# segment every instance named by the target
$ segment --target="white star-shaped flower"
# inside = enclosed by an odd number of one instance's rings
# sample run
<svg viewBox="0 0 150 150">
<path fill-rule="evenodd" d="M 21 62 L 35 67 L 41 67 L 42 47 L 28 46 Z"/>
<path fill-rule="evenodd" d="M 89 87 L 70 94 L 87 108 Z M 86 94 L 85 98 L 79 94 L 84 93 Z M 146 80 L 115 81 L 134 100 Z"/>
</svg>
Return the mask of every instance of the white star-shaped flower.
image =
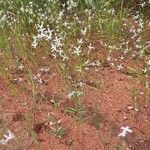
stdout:
<svg viewBox="0 0 150 150">
<path fill-rule="evenodd" d="M 77 39 L 78 44 L 83 44 L 83 39 L 81 38 L 82 39 Z"/>
<path fill-rule="evenodd" d="M 18 67 L 18 69 L 23 70 L 24 68 L 24 67 L 21 63 Z"/>
<path fill-rule="evenodd" d="M 80 48 L 82 47 L 80 46 L 76 47 L 73 48 L 75 49 L 73 53 L 77 55 L 78 56 L 79 56 L 81 52 L 82 52 Z"/>
<path fill-rule="evenodd" d="M 83 30 L 82 28 L 81 31 L 82 35 L 86 35 L 87 31 L 87 30 L 86 26 Z"/>
<path fill-rule="evenodd" d="M 53 30 L 50 30 L 48 27 L 48 30 L 46 32 L 46 40 L 51 40 L 52 38 L 52 34 Z"/>
<path fill-rule="evenodd" d="M 90 51 L 93 49 L 94 49 L 94 48 L 91 43 L 87 46 Z"/>
<path fill-rule="evenodd" d="M 117 136 L 122 137 L 127 137 L 125 136 L 129 133 L 132 133 L 132 130 L 127 126 L 125 127 L 121 127 L 121 128 L 123 131 Z"/>
<path fill-rule="evenodd" d="M 7 134 L 4 134 L 5 139 L 1 139 L 0 142 L 0 144 L 4 145 L 7 144 L 8 141 L 16 137 L 14 135 L 10 130 L 7 130 Z"/>
<path fill-rule="evenodd" d="M 117 70 L 119 70 L 123 69 L 122 64 L 118 65 L 117 66 Z"/>
<path fill-rule="evenodd" d="M 150 60 L 148 60 L 147 64 L 150 65 Z"/>
</svg>

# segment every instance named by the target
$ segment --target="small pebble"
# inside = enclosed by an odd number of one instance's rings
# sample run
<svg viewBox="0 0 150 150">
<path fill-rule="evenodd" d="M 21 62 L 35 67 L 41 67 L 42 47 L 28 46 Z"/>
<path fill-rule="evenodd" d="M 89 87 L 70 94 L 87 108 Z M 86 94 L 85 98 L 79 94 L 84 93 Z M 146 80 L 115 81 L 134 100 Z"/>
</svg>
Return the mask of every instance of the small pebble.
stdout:
<svg viewBox="0 0 150 150">
<path fill-rule="evenodd" d="M 127 120 L 128 119 L 127 116 L 123 116 L 123 120 Z"/>
<path fill-rule="evenodd" d="M 135 107 L 129 106 L 128 105 L 128 110 L 133 110 L 134 108 Z"/>
</svg>

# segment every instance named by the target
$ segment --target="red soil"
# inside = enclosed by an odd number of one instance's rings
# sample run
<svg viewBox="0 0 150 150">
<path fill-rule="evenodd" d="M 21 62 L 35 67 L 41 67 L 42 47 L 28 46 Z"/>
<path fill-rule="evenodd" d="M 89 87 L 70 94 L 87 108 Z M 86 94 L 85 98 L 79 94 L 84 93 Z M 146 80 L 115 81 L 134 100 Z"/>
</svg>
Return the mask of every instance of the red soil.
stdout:
<svg viewBox="0 0 150 150">
<path fill-rule="evenodd" d="M 28 117 L 32 111 L 32 92 L 30 88 L 32 86 L 27 82 L 26 77 L 22 77 L 24 80 L 18 83 L 13 83 L 18 89 L 18 93 L 13 95 L 2 77 L 0 79 L 0 123 L 2 123 L 14 133 L 16 137 L 16 139 L 9 142 L 14 142 L 12 147 L 8 148 L 5 146 L 0 147 L 2 149 L 10 149 L 15 150 L 19 149 L 37 150 L 38 148 L 42 150 L 112 150 L 116 149 L 117 145 L 122 144 L 123 149 L 144 150 L 150 150 L 150 130 L 149 125 L 150 117 L 149 104 L 145 99 L 144 95 L 138 94 L 137 99 L 138 106 L 140 107 L 138 113 L 135 109 L 131 94 L 128 89 L 134 85 L 138 88 L 138 93 L 143 92 L 143 87 L 138 77 L 129 77 L 125 74 L 120 72 L 108 66 L 101 69 L 102 68 L 91 69 L 87 71 L 86 80 L 84 87 L 85 91 L 82 100 L 82 104 L 86 111 L 82 120 L 78 121 L 75 120 L 75 116 L 65 111 L 68 106 L 72 106 L 73 102 L 66 96 L 67 94 L 66 90 L 68 87 L 66 82 L 54 66 L 48 65 L 50 69 L 49 73 L 42 77 L 45 78 L 50 77 L 47 84 L 39 85 L 39 92 L 45 97 L 43 98 L 40 93 L 36 95 L 37 106 L 34 123 L 33 127 Z M 60 123 L 66 130 L 65 134 L 62 138 L 56 137 L 50 133 L 51 129 L 51 125 L 48 124 L 48 113 L 57 121 L 61 120 Z M 118 135 L 121 131 L 121 126 L 129 126 L 133 132 L 128 134 L 126 138 L 119 138 Z M 30 132 L 31 127 L 36 133 L 38 143 L 34 142 Z M 60 102 L 59 108 L 55 108 L 52 102 L 49 101 L 53 98 L 56 99 Z M 97 114 L 99 118 L 94 117 L 92 117 Z M 94 83 L 98 80 L 101 83 Z M 133 84 L 129 81 L 133 81 Z"/>
</svg>

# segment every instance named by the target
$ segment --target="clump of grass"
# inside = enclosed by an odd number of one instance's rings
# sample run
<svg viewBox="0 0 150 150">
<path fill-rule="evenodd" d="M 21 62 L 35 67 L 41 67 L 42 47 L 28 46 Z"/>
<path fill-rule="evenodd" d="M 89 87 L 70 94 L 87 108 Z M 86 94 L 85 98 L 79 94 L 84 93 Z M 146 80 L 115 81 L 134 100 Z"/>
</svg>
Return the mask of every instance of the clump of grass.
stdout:
<svg viewBox="0 0 150 150">
<path fill-rule="evenodd" d="M 134 105 L 135 111 L 139 112 L 140 110 L 139 106 L 137 102 L 137 97 L 138 93 L 136 88 L 135 87 L 131 87 L 129 90 L 131 94 L 133 102 Z"/>
<path fill-rule="evenodd" d="M 57 127 L 52 128 L 51 134 L 55 136 L 60 138 L 64 137 L 65 133 L 66 133 L 66 129 L 65 129 L 62 127 L 61 126 L 57 126 Z"/>
<path fill-rule="evenodd" d="M 101 116 L 97 107 L 96 105 L 94 111 L 95 109 L 95 111 L 92 117 L 92 122 L 96 129 L 99 130 L 100 129 L 101 117 Z"/>
<path fill-rule="evenodd" d="M 66 111 L 67 112 L 71 113 L 75 115 L 77 119 L 82 120 L 83 120 L 84 116 L 85 110 L 81 103 L 81 98 L 83 93 L 82 88 L 77 88 L 76 90 L 72 90 L 69 94 L 68 97 L 73 99 L 74 103 L 74 106 L 70 107 L 67 108 Z"/>
<path fill-rule="evenodd" d="M 60 138 L 64 137 L 67 131 L 66 128 L 62 126 L 61 120 L 59 120 L 57 121 L 52 115 L 48 114 L 48 118 L 47 122 L 50 126 L 50 128 L 49 133 L 54 136 Z"/>
</svg>

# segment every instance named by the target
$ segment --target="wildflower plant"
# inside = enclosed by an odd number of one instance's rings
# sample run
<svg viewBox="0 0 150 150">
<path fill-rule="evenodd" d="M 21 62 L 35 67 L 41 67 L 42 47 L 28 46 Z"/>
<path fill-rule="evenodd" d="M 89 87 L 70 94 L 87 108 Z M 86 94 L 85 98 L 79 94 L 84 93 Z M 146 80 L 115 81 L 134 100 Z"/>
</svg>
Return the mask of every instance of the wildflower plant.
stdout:
<svg viewBox="0 0 150 150">
<path fill-rule="evenodd" d="M 73 101 L 74 105 L 66 109 L 70 112 L 82 118 L 85 111 L 82 101 L 82 96 L 84 95 L 85 89 L 84 89 L 86 74 L 91 68 L 104 66 L 105 62 L 110 66 L 123 73 L 125 68 L 124 61 L 126 60 L 134 60 L 138 59 L 144 62 L 140 71 L 130 67 L 127 67 L 127 75 L 137 74 L 144 80 L 145 90 L 148 96 L 150 95 L 150 85 L 149 81 L 150 73 L 150 41 L 149 34 L 150 22 L 144 14 L 143 9 L 150 4 L 150 1 L 141 1 L 137 9 L 133 7 L 127 7 L 125 0 L 65 0 L 64 2 L 60 0 L 43 0 L 39 1 L 35 0 L 28 1 L 20 0 L 0 0 L 0 30 L 1 34 L 0 39 L 0 74 L 5 75 L 6 80 L 12 80 L 16 83 L 22 83 L 23 80 L 21 76 L 14 77 L 12 72 L 21 72 L 30 83 L 33 101 L 31 115 L 29 121 L 31 128 L 31 134 L 35 139 L 37 138 L 36 133 L 33 132 L 33 128 L 36 118 L 37 105 L 36 98 L 39 89 L 38 88 L 49 81 L 42 78 L 42 74 L 48 74 L 51 68 L 45 65 L 39 67 L 39 64 L 49 62 L 53 62 L 58 69 L 60 73 L 69 85 L 66 92 L 69 99 Z M 60 137 L 64 136 L 66 130 L 59 124 L 52 126 L 53 135 Z M 137 93 L 134 88 L 130 90 L 135 108 L 135 110 L 139 111 L 137 101 Z M 117 136 L 125 138 L 128 133 L 132 133 L 132 130 L 127 127 L 122 127 L 122 132 Z M 15 137 L 13 135 L 9 130 L 4 139 L 0 141 L 1 144 L 7 143 L 11 139 Z M 106 49 L 107 56 L 101 60 L 98 55 L 103 48 Z M 57 106 L 60 106 L 55 99 L 50 102 Z M 114 58 L 113 54 L 118 51 L 120 55 Z M 97 122 L 97 114 L 94 119 Z M 40 68 L 37 72 L 35 68 Z M 94 85 L 97 87 L 98 83 Z M 98 123 L 96 127 L 99 128 Z"/>
</svg>

